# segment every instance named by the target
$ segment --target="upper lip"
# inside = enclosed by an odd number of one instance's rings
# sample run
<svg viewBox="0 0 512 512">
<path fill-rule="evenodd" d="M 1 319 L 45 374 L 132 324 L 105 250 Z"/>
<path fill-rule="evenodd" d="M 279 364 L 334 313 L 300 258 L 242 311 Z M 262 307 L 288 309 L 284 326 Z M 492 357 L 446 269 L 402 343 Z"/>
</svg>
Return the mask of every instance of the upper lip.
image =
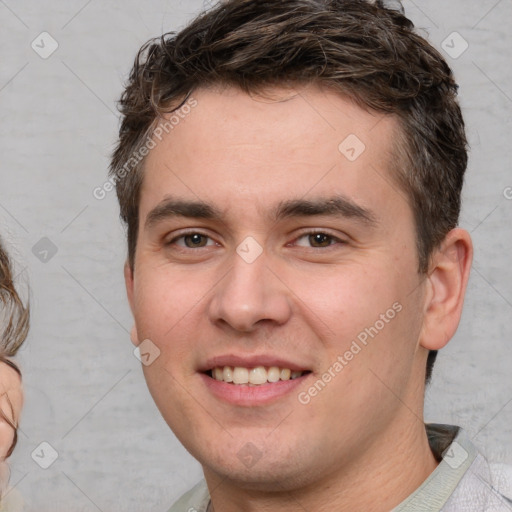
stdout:
<svg viewBox="0 0 512 512">
<path fill-rule="evenodd" d="M 286 368 L 295 371 L 307 371 L 309 370 L 307 366 L 303 364 L 293 362 L 277 356 L 268 354 L 252 355 L 241 355 L 227 354 L 212 357 L 206 360 L 205 363 L 200 366 L 199 371 L 204 372 L 211 370 L 216 367 L 222 367 L 226 366 L 247 368 L 266 367 L 275 367 Z"/>
</svg>

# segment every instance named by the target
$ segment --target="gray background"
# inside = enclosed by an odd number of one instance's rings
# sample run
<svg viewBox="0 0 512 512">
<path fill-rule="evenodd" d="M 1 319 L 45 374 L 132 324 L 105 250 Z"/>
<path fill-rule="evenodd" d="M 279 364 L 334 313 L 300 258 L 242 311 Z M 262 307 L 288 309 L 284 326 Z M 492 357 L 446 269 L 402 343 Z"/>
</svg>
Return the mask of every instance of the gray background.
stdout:
<svg viewBox="0 0 512 512">
<path fill-rule="evenodd" d="M 115 140 L 118 121 L 115 104 L 138 47 L 149 38 L 180 27 L 204 6 L 201 0 L 178 1 L 64 0 L 56 1 L 0 0 L 0 232 L 11 247 L 20 286 L 29 281 L 32 306 L 32 330 L 18 358 L 23 368 L 26 397 L 19 444 L 11 461 L 12 483 L 24 497 L 26 511 L 166 511 L 170 504 L 201 476 L 200 467 L 179 444 L 158 413 L 147 390 L 128 335 L 132 324 L 125 297 L 122 269 L 125 254 L 124 233 L 118 219 L 118 209 L 114 191 L 101 201 L 93 198 L 93 189 L 105 181 L 109 156 Z M 456 30 L 470 46 L 457 59 L 446 55 L 458 78 L 472 149 L 465 190 L 461 225 L 472 232 L 476 253 L 463 319 L 457 335 L 440 355 L 426 402 L 426 420 L 463 425 L 488 457 L 512 464 L 512 272 L 511 257 L 512 190 L 510 131 L 512 127 L 511 0 L 451 1 L 405 1 L 406 12 L 439 49 L 446 39 L 452 54 L 461 52 L 464 41 L 449 34 Z M 60 47 L 45 60 L 30 47 L 33 40 L 41 46 L 40 32 L 48 31 Z M 40 462 L 50 462 L 51 449 L 37 447 L 45 440 L 59 455 L 49 469 L 42 469 L 30 456 L 35 449 Z"/>
</svg>

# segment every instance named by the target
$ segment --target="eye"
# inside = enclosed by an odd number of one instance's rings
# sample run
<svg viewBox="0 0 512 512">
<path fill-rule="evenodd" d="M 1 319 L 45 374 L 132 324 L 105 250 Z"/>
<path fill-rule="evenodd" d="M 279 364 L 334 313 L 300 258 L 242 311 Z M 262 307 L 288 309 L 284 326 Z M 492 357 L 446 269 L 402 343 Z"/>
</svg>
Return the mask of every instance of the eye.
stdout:
<svg viewBox="0 0 512 512">
<path fill-rule="evenodd" d="M 295 244 L 296 245 L 304 247 L 321 248 L 328 247 L 337 243 L 342 243 L 341 240 L 333 236 L 323 232 L 315 232 L 313 233 L 307 233 L 297 238 Z"/>
<path fill-rule="evenodd" d="M 214 245 L 214 241 L 207 236 L 201 233 L 197 232 L 192 232 L 177 237 L 173 239 L 169 242 L 169 246 L 173 244 L 183 247 L 190 248 L 200 248 L 208 246 Z"/>
</svg>

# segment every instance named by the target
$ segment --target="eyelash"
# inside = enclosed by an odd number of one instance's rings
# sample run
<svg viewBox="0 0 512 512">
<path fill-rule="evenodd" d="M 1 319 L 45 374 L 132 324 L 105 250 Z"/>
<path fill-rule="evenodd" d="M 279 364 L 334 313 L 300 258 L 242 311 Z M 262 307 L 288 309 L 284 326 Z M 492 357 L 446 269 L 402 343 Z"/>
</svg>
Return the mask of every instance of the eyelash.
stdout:
<svg viewBox="0 0 512 512">
<path fill-rule="evenodd" d="M 294 239 L 293 243 L 295 243 L 299 240 L 303 238 L 312 236 L 320 234 L 325 236 L 329 238 L 331 243 L 324 247 L 315 247 L 311 246 L 307 247 L 308 249 L 319 250 L 325 250 L 330 248 L 335 245 L 339 244 L 343 245 L 347 242 L 332 234 L 325 230 L 309 230 L 311 231 L 306 231 L 302 233 Z"/>
<path fill-rule="evenodd" d="M 306 237 L 317 235 L 319 234 L 324 235 L 330 239 L 330 243 L 326 246 L 322 247 L 304 246 L 298 246 L 314 250 L 328 249 L 335 245 L 339 244 L 343 245 L 347 242 L 331 234 L 325 230 L 308 230 L 310 231 L 305 231 L 299 235 L 291 242 L 285 245 L 288 247 L 296 244 L 297 241 Z M 212 246 L 213 245 L 219 245 L 209 235 L 200 231 L 192 230 L 191 231 L 183 232 L 165 243 L 166 246 L 177 245 L 177 241 L 193 235 L 198 235 L 214 242 L 214 244 L 198 247 L 199 249 Z M 183 246 L 178 246 L 185 250 L 189 249 L 192 250 L 196 250 L 195 248 Z"/>
<path fill-rule="evenodd" d="M 212 241 L 213 241 L 212 237 L 200 231 L 194 230 L 189 231 L 183 232 L 173 238 L 164 244 L 167 246 L 175 245 L 178 240 L 195 235 L 199 235 Z M 193 248 L 184 246 L 180 246 L 184 250 L 190 249 L 194 250 Z M 204 247 L 200 247 L 198 248 L 202 248 Z"/>
</svg>

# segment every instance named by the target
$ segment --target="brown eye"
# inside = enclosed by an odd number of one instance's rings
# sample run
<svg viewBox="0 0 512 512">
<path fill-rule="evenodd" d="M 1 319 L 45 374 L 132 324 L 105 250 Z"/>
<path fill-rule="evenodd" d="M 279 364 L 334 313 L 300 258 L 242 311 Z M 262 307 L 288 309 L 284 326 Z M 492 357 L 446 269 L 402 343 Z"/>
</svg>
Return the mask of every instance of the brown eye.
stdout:
<svg viewBox="0 0 512 512">
<path fill-rule="evenodd" d="M 205 236 L 199 233 L 195 233 L 183 236 L 183 240 L 186 247 L 192 248 L 205 247 L 208 242 L 208 237 Z"/>
<path fill-rule="evenodd" d="M 326 248 L 337 245 L 339 246 L 344 245 L 344 241 L 334 236 L 322 231 L 315 232 L 307 232 L 300 236 L 294 241 L 294 245 L 300 247 L 317 249 Z"/>
<path fill-rule="evenodd" d="M 315 234 L 311 234 L 307 237 L 309 242 L 312 247 L 326 247 L 330 245 L 331 245 L 333 238 L 330 236 L 324 233 L 313 233 Z"/>
</svg>

